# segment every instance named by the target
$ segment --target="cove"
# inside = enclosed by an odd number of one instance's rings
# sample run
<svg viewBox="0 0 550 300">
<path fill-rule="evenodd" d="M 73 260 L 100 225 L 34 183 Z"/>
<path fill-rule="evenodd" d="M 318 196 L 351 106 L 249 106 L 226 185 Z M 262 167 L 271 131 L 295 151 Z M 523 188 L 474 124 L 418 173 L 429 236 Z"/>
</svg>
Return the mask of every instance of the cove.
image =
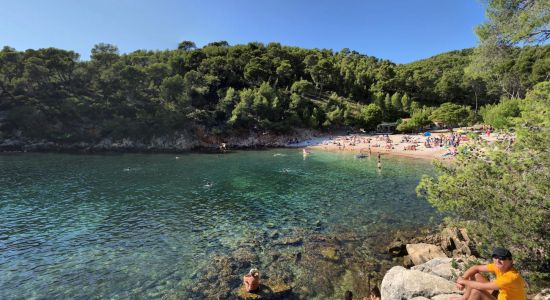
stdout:
<svg viewBox="0 0 550 300">
<path fill-rule="evenodd" d="M 250 266 L 258 266 L 265 276 L 291 281 L 296 296 L 321 299 L 339 293 L 342 288 L 349 270 L 361 269 L 355 265 L 367 260 L 361 255 L 371 255 L 369 245 L 380 243 L 378 239 L 390 230 L 423 226 L 438 215 L 426 201 L 417 198 L 414 190 L 422 174 L 432 174 L 433 170 L 429 161 L 383 156 L 382 171 L 376 170 L 376 158 L 357 159 L 350 153 L 315 152 L 305 157 L 299 149 L 276 149 L 263 151 L 238 151 L 226 154 L 132 154 L 98 155 L 42 154 L 0 154 L 0 295 L 1 299 L 36 298 L 192 298 L 209 296 L 195 288 L 206 280 L 225 281 L 224 277 L 208 278 L 208 272 L 217 273 L 214 261 L 246 247 L 255 261 L 237 264 L 231 272 L 238 274 Z M 323 248 L 332 249 L 332 245 L 308 244 L 313 239 L 339 239 L 334 261 Z M 240 278 L 230 277 L 224 296 L 231 295 Z M 310 253 L 326 258 L 330 266 L 319 264 Z M 336 269 L 338 278 L 324 278 Z M 358 276 L 367 276 L 368 270 L 358 270 Z M 316 268 L 327 268 L 327 274 L 320 274 Z"/>
</svg>

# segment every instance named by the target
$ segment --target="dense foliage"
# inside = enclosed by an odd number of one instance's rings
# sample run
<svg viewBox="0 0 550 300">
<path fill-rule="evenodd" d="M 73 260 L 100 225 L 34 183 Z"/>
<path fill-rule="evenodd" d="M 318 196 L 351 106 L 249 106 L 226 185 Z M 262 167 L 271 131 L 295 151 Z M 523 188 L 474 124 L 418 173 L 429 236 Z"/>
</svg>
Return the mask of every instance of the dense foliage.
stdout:
<svg viewBox="0 0 550 300">
<path fill-rule="evenodd" d="M 550 153 L 547 148 L 550 143 L 550 82 L 539 83 L 520 103 L 520 117 L 510 116 L 508 121 L 517 127 L 517 140 L 504 139 L 489 146 L 485 144 L 478 144 L 464 148 L 452 163 L 436 163 L 437 179 L 425 175 L 417 188 L 417 192 L 440 210 L 451 214 L 454 221 L 467 226 L 480 242 L 482 253 L 486 253 L 496 245 L 508 247 L 513 250 L 515 259 L 521 269 L 533 279 L 549 279 L 550 260 L 548 233 L 550 229 Z"/>
<path fill-rule="evenodd" d="M 480 111 L 480 113 L 483 118 L 485 124 L 489 124 L 492 127 L 496 129 L 508 129 L 513 127 L 513 118 L 520 116 L 520 107 L 521 99 L 503 99 L 500 103 L 491 105 L 484 106 Z"/>
<path fill-rule="evenodd" d="M 501 91 L 505 96 L 500 103 L 486 105 L 479 110 L 484 122 L 501 131 L 500 139 L 489 145 L 484 143 L 462 146 L 456 159 L 449 163 L 436 162 L 437 177 L 424 176 L 417 188 L 417 193 L 426 198 L 439 210 L 449 214 L 447 221 L 468 227 L 479 242 L 480 252 L 487 255 L 493 246 L 509 247 L 513 252 L 515 263 L 531 284 L 530 288 L 534 291 L 547 285 L 550 280 L 550 242 L 547 237 L 550 230 L 550 152 L 547 147 L 550 143 L 550 83 L 549 78 L 550 55 L 542 51 L 539 63 L 531 65 L 531 75 L 524 77 L 522 66 L 526 60 L 531 60 L 526 53 L 534 48 L 524 47 L 519 56 L 514 44 L 545 43 L 550 36 L 550 5 L 548 1 L 530 0 L 489 0 L 487 10 L 488 20 L 476 28 L 481 44 L 475 49 L 471 62 L 465 70 L 466 77 L 475 85 L 480 81 L 493 83 L 485 86 L 488 90 Z"/>
<path fill-rule="evenodd" d="M 486 14 L 488 21 L 479 25 L 476 29 L 476 33 L 480 38 L 482 44 L 507 45 L 511 45 L 519 43 L 542 43 L 550 38 L 550 2 L 543 0 L 487 0 L 487 7 Z"/>
<path fill-rule="evenodd" d="M 474 49 L 475 54 L 466 72 L 470 78 L 477 80 L 481 79 L 487 82 L 493 82 L 493 85 L 505 93 L 507 97 L 524 98 L 526 90 L 525 81 L 531 81 L 530 86 L 538 82 L 550 79 L 548 68 L 550 64 L 550 58 L 548 54 L 541 56 L 542 60 L 532 67 L 533 72 L 543 76 L 522 76 L 524 69 L 515 67 L 509 68 L 513 64 L 520 66 L 525 65 L 520 61 L 531 58 L 522 55 L 517 56 L 517 45 L 542 44 L 550 37 L 550 2 L 546 0 L 486 0 L 486 21 L 476 27 L 476 33 L 479 38 L 479 45 Z"/>
<path fill-rule="evenodd" d="M 472 59 L 472 49 L 454 51 L 409 64 L 399 65 L 345 49 L 339 52 L 283 46 L 277 43 L 265 45 L 259 43 L 231 46 L 224 42 L 215 42 L 198 49 L 193 42 L 183 41 L 176 50 L 156 51 L 141 51 L 120 55 L 116 46 L 98 43 L 92 50 L 90 61 L 81 61 L 75 52 L 52 48 L 20 51 L 5 46 L 0 52 L 0 137 L 24 136 L 61 142 L 94 141 L 104 137 L 138 137 L 160 135 L 201 127 L 211 134 L 231 134 L 245 130 L 282 132 L 298 127 L 322 129 L 349 127 L 372 129 L 381 121 L 394 121 L 424 106 L 433 107 L 450 102 L 475 108 L 482 104 L 497 102 L 506 91 L 490 80 L 470 78 L 464 71 Z M 519 89 L 527 90 L 549 73 L 549 46 L 516 48 L 513 57 L 503 68 L 517 75 Z"/>
</svg>

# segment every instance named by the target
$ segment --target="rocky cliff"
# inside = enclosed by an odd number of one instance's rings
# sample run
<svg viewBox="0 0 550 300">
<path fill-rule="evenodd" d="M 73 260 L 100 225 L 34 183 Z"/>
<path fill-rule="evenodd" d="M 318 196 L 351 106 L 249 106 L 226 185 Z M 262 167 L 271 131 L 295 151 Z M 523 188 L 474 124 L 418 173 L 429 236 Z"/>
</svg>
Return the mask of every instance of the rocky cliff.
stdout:
<svg viewBox="0 0 550 300">
<path fill-rule="evenodd" d="M 309 130 L 296 130 L 287 134 L 278 134 L 266 132 L 248 132 L 227 136 L 221 136 L 210 134 L 200 130 L 196 130 L 192 132 L 181 132 L 168 135 L 143 138 L 120 138 L 106 137 L 93 142 L 87 141 L 68 142 L 52 141 L 41 139 L 33 139 L 18 135 L 8 138 L 0 139 L 0 151 L 52 151 L 75 152 L 180 152 L 193 150 L 206 151 L 219 151 L 223 143 L 228 150 L 235 149 L 245 149 L 279 147 L 285 147 L 304 140 L 309 139 L 320 133 Z"/>
</svg>

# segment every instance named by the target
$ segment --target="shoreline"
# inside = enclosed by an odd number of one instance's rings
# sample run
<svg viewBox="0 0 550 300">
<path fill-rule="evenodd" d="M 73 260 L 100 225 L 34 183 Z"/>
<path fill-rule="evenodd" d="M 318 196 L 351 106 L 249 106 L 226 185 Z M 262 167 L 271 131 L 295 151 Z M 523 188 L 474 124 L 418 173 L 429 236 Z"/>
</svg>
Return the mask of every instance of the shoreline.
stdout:
<svg viewBox="0 0 550 300">
<path fill-rule="evenodd" d="M 343 152 L 361 154 L 378 154 L 423 159 L 453 160 L 454 155 L 444 155 L 454 149 L 447 142 L 441 143 L 432 141 L 435 139 L 444 139 L 453 134 L 449 131 L 440 131 L 438 132 L 432 132 L 431 136 L 427 137 L 421 134 L 400 134 L 378 135 L 356 134 L 344 135 L 346 134 L 334 135 L 328 135 L 305 141 L 300 143 L 294 144 L 297 147 L 313 150 L 320 150 L 334 152 Z M 468 137 L 464 135 L 460 142 L 461 146 L 472 142 Z M 482 133 L 481 139 L 488 142 L 492 142 L 495 140 L 494 136 L 488 137 Z M 431 147 L 426 147 L 426 140 L 429 138 Z"/>
<path fill-rule="evenodd" d="M 442 156 L 453 149 L 445 142 L 442 148 L 438 142 L 434 143 L 433 139 L 439 139 L 449 137 L 451 132 L 447 130 L 430 133 L 433 147 L 425 147 L 427 137 L 422 134 L 396 134 L 384 135 L 339 133 L 332 135 L 309 131 L 301 132 L 297 134 L 276 136 L 258 136 L 243 138 L 230 138 L 224 143 L 201 143 L 197 141 L 185 140 L 173 140 L 160 143 L 148 143 L 126 139 L 118 140 L 105 140 L 108 142 L 96 143 L 75 142 L 67 144 L 42 141 L 5 140 L 0 142 L 0 153 L 62 153 L 75 154 L 142 153 L 146 154 L 187 153 L 230 153 L 235 150 L 240 151 L 293 148 L 300 148 L 312 150 L 320 150 L 332 152 L 343 152 L 359 154 L 377 154 L 406 157 L 410 158 L 447 160 L 452 159 L 454 155 Z M 481 139 L 490 143 L 496 140 L 494 136 L 488 137 L 482 133 Z M 460 143 L 465 144 L 471 143 L 466 136 Z M 222 149 L 221 144 L 228 146 Z"/>
</svg>

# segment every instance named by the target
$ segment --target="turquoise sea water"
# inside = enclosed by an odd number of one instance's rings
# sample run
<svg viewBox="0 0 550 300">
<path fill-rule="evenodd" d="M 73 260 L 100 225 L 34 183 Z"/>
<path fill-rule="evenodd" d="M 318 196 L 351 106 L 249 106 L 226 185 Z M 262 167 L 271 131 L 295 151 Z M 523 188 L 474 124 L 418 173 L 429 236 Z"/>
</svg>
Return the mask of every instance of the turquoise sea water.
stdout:
<svg viewBox="0 0 550 300">
<path fill-rule="evenodd" d="M 414 189 L 422 174 L 429 174 L 433 171 L 429 161 L 383 156 L 382 171 L 376 170 L 376 159 L 356 159 L 353 154 L 318 152 L 304 158 L 300 149 L 277 149 L 279 150 L 235 152 L 227 154 L 134 154 L 112 155 L 25 154 L 0 154 L 0 299 L 125 298 L 154 298 L 172 294 L 194 282 L 192 277 L 212 256 L 228 252 L 253 231 L 277 229 L 281 233 L 298 228 L 307 229 L 322 226 L 322 231 L 370 231 L 373 224 L 388 224 L 394 227 L 407 227 L 425 224 L 435 213 L 426 201 L 416 198 Z"/>
</svg>

